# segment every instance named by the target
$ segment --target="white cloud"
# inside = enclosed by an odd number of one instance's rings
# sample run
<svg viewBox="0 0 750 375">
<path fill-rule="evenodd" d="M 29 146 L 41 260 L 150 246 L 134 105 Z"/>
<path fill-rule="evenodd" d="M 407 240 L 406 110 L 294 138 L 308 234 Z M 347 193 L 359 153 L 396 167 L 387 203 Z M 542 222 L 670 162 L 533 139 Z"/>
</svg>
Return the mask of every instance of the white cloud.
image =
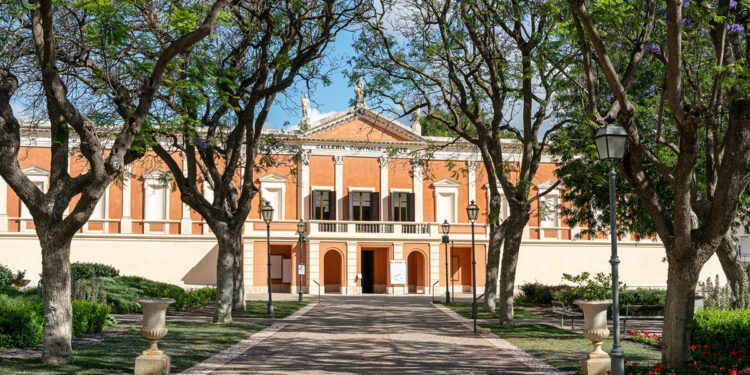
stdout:
<svg viewBox="0 0 750 375">
<path fill-rule="evenodd" d="M 326 112 L 321 113 L 317 108 L 311 108 L 310 115 L 310 122 L 312 123 L 317 121 L 328 116 L 332 115 L 336 113 L 336 111 L 332 111 Z"/>
</svg>

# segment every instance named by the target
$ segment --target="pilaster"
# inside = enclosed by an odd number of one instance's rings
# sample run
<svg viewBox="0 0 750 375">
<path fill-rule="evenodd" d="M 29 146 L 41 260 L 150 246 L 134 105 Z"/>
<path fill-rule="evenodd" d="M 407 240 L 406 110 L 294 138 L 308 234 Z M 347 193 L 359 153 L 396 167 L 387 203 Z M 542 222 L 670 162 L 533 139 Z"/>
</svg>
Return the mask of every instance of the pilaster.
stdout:
<svg viewBox="0 0 750 375">
<path fill-rule="evenodd" d="M 254 241 L 250 240 L 244 240 L 243 245 L 243 284 L 244 290 L 245 300 L 248 300 L 249 296 L 253 291 L 254 282 L 253 281 L 253 265 L 254 245 Z"/>
<path fill-rule="evenodd" d="M 379 158 L 380 164 L 380 196 L 381 200 L 380 205 L 380 217 L 381 221 L 388 221 L 389 213 L 390 209 L 389 204 L 389 194 L 388 167 L 388 158 L 385 154 Z"/>
<path fill-rule="evenodd" d="M 302 152 L 298 167 L 298 218 L 308 220 L 310 217 L 310 201 L 309 197 L 310 191 L 310 187 L 309 154 Z"/>
<path fill-rule="evenodd" d="M 415 222 L 419 223 L 423 222 L 423 182 L 422 169 L 421 165 L 417 165 L 415 160 L 415 162 L 413 165 L 413 190 L 415 202 Z"/>
<path fill-rule="evenodd" d="M 342 287 L 342 294 L 361 294 L 361 288 L 357 286 L 356 280 L 357 272 L 357 241 L 347 241 L 347 247 L 346 251 L 347 255 L 346 264 L 346 285 Z"/>
<path fill-rule="evenodd" d="M 469 202 L 466 202 L 467 204 L 472 201 L 476 201 L 476 195 L 477 191 L 476 186 L 476 161 L 471 160 L 467 162 L 468 172 L 468 192 Z"/>
<path fill-rule="evenodd" d="M 343 198 L 343 194 L 344 190 L 343 185 L 343 168 L 344 156 L 334 156 L 335 172 L 335 181 L 336 203 L 336 214 L 337 220 L 344 220 L 343 215 L 343 209 L 344 205 Z"/>
<path fill-rule="evenodd" d="M 399 242 L 393 242 L 393 260 L 401 260 L 405 259 L 403 252 L 403 243 Z M 396 285 L 391 285 L 389 292 L 396 295 L 401 295 L 408 294 L 408 285 L 402 285 L 394 286 Z"/>
<path fill-rule="evenodd" d="M 432 284 L 439 280 L 440 276 L 440 259 L 439 254 L 441 242 L 431 242 L 429 245 L 429 254 L 430 258 L 429 265 L 430 263 L 429 282 L 428 280 L 431 289 Z M 438 284 L 434 292 L 436 295 L 442 293 L 445 291 L 444 287 Z"/>
<path fill-rule="evenodd" d="M 192 234 L 192 221 L 190 215 L 190 209 L 188 205 L 183 202 L 182 205 L 182 214 L 180 222 L 180 234 Z M 185 154 L 183 151 L 182 156 L 182 160 L 183 174 L 185 174 L 187 170 L 187 159 Z"/>
<path fill-rule="evenodd" d="M 306 266 L 308 270 L 306 270 L 309 275 L 310 284 L 310 294 L 317 293 L 317 289 L 318 285 L 316 285 L 312 282 L 313 280 L 322 285 L 322 281 L 320 278 L 320 266 L 319 245 L 320 241 L 309 241 L 307 245 L 308 245 L 308 256 L 309 258 Z M 323 292 L 323 288 L 321 288 L 321 293 Z"/>
<path fill-rule="evenodd" d="M 120 233 L 132 233 L 131 204 L 131 186 L 132 180 L 131 167 L 128 165 L 123 173 L 122 200 L 122 216 L 120 222 Z"/>
</svg>

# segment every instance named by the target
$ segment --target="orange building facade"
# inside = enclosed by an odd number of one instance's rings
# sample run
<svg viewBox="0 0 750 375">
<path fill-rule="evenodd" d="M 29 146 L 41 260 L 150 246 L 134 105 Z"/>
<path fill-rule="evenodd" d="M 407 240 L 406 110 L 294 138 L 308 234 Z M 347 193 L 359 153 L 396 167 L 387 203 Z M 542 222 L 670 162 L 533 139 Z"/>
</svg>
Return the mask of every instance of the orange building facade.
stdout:
<svg viewBox="0 0 750 375">
<path fill-rule="evenodd" d="M 409 127 L 361 104 L 311 123 L 305 132 L 277 132 L 284 141 L 301 149 L 301 159 L 282 153 L 275 157 L 286 161 L 258 172 L 256 183 L 260 190 L 244 228 L 243 247 L 244 288 L 247 297 L 267 292 L 267 257 L 266 226 L 257 209 L 263 199 L 274 207 L 270 244 L 272 291 L 279 293 L 297 293 L 300 283 L 305 293 L 336 294 L 416 294 L 443 293 L 448 285 L 457 293 L 472 291 L 472 227 L 465 208 L 474 200 L 481 210 L 474 228 L 477 290 L 481 293 L 485 285 L 485 262 L 488 244 L 487 209 L 488 196 L 487 175 L 476 151 L 471 145 L 446 138 L 422 137 L 418 122 Z M 151 156 L 132 165 L 125 177 L 109 186 L 91 219 L 73 241 L 71 260 L 106 263 L 119 268 L 122 274 L 140 276 L 186 286 L 215 284 L 216 240 L 201 217 L 180 201 L 179 192 L 170 185 L 166 167 Z M 562 273 L 608 272 L 609 243 L 606 237 L 577 239 L 578 229 L 568 227 L 559 215 L 559 190 L 534 203 L 532 218 L 524 232 L 516 284 L 527 282 L 559 283 Z M 29 212 L 0 178 L 0 262 L 15 269 L 26 269 L 33 279 L 41 270 L 40 252 Z M 627 236 L 621 240 L 621 277 L 629 286 L 662 287 L 667 283 L 663 248 L 657 240 L 637 242 Z M 18 160 L 27 175 L 44 191 L 48 180 L 49 140 L 42 132 L 22 150 Z M 532 194 L 554 184 L 555 161 L 545 158 L 533 183 Z M 713 258 L 703 270 L 706 275 L 721 274 L 719 263 Z M 449 246 L 442 244 L 441 222 L 450 222 Z M 83 172 L 84 161 L 71 157 L 71 175 Z M 298 242 L 297 225 L 301 219 L 306 225 L 306 242 Z M 513 141 L 506 142 L 508 160 L 519 160 Z M 429 160 L 418 162 L 420 152 L 432 148 Z M 507 217 L 507 205 L 504 201 L 500 219 Z M 203 193 L 210 198 L 211 190 L 204 186 Z M 538 215 L 540 204 L 544 205 L 543 215 Z"/>
</svg>

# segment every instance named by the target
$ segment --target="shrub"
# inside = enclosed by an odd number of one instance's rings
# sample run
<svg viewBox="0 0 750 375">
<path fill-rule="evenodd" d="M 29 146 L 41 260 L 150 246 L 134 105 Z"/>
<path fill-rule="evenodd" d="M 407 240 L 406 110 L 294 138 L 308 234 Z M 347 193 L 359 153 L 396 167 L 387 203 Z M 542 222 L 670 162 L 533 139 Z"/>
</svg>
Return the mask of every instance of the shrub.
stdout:
<svg viewBox="0 0 750 375">
<path fill-rule="evenodd" d="M 729 353 L 738 349 L 745 349 L 750 348 L 750 309 L 724 310 L 725 311 L 718 310 L 704 309 L 696 312 L 694 316 L 693 329 L 693 342 L 699 346 L 708 345 L 712 352 L 718 352 Z"/>
<path fill-rule="evenodd" d="M 215 288 L 203 288 L 191 290 L 185 290 L 175 285 L 158 282 L 135 276 L 119 276 L 117 277 L 103 277 L 98 279 L 99 286 L 106 294 L 108 303 L 113 313 L 123 314 L 141 311 L 140 305 L 134 300 L 141 297 L 170 298 L 176 300 L 174 304 L 170 305 L 170 309 L 183 310 L 188 308 L 202 306 L 214 302 L 216 297 Z M 90 286 L 91 280 L 81 280 L 80 283 Z"/>
<path fill-rule="evenodd" d="M 520 286 L 521 294 L 519 297 L 519 301 L 525 303 L 544 305 L 550 305 L 554 297 L 554 293 L 569 287 L 562 285 L 553 286 L 541 284 L 541 283 L 536 282 L 534 283 L 527 283 Z"/>
<path fill-rule="evenodd" d="M 96 263 L 75 262 L 71 264 L 71 278 L 73 281 L 83 279 L 91 279 L 94 275 L 98 277 L 114 277 L 119 276 L 119 271 L 112 266 Z"/>
<path fill-rule="evenodd" d="M 666 290 L 627 289 L 625 290 L 620 290 L 620 308 L 621 314 L 624 314 L 627 305 L 664 305 L 666 297 Z M 653 311 L 642 311 L 644 312 L 630 313 L 630 315 L 659 315 L 663 312 Z"/>
<path fill-rule="evenodd" d="M 586 272 L 577 275 L 563 274 L 563 280 L 576 284 L 571 287 L 561 289 L 553 293 L 555 299 L 561 301 L 567 305 L 573 306 L 574 300 L 603 300 L 611 298 L 611 286 L 612 288 L 611 276 L 603 273 L 597 273 L 592 279 L 590 273 Z"/>
<path fill-rule="evenodd" d="M 73 320 L 72 324 L 73 328 L 73 335 L 78 336 L 84 334 L 97 333 L 102 331 L 108 320 L 110 309 L 108 306 L 98 303 L 88 301 L 72 300 L 73 314 Z"/>
<path fill-rule="evenodd" d="M 35 346 L 42 342 L 43 336 L 43 326 L 44 322 L 42 301 L 37 297 L 9 297 L 4 295 L 0 295 L 0 349 L 9 348 Z"/>
<path fill-rule="evenodd" d="M 10 269 L 1 264 L 0 265 L 0 289 L 8 288 L 11 284 L 11 280 L 13 279 L 13 274 Z"/>
</svg>

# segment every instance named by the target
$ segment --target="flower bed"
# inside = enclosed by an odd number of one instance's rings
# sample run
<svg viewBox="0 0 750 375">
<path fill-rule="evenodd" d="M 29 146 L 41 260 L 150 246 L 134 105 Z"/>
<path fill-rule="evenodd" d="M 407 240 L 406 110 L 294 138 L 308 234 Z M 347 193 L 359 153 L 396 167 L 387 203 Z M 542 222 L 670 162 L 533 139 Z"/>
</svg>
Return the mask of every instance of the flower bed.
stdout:
<svg viewBox="0 0 750 375">
<path fill-rule="evenodd" d="M 652 333 L 642 330 L 631 330 L 630 333 L 631 335 L 630 340 L 646 344 L 657 348 L 661 348 L 661 337 L 656 334 Z"/>
</svg>

